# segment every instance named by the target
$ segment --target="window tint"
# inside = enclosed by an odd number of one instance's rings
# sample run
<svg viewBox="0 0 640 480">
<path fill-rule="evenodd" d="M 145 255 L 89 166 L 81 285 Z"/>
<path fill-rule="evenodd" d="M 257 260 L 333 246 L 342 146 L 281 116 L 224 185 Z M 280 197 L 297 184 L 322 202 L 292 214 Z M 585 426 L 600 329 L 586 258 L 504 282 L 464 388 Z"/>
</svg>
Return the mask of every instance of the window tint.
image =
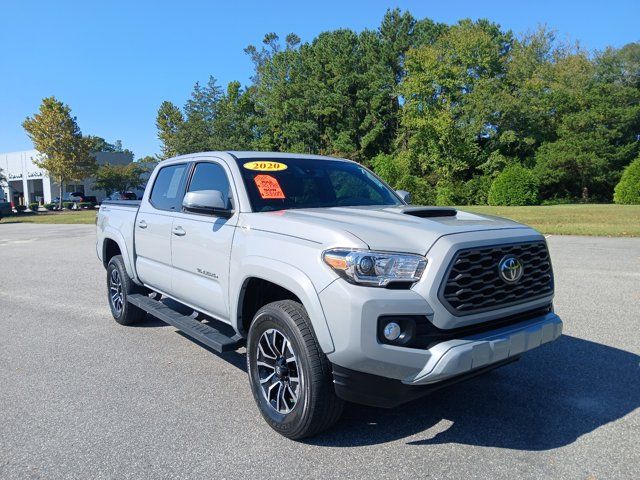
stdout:
<svg viewBox="0 0 640 480">
<path fill-rule="evenodd" d="M 371 204 L 384 204 L 385 200 L 379 190 L 372 188 L 370 181 L 373 180 L 370 176 L 356 176 L 349 172 L 345 171 L 336 170 L 328 172 L 329 178 L 336 196 L 336 202 L 343 202 L 352 199 L 359 202 L 365 202 Z"/>
<path fill-rule="evenodd" d="M 151 193 L 150 200 L 154 207 L 158 209 L 180 211 L 184 188 L 184 184 L 188 167 L 187 163 L 164 167 L 160 170 L 157 176 Z"/>
<path fill-rule="evenodd" d="M 223 198 L 227 200 L 227 208 L 231 209 L 231 199 L 230 188 L 227 176 L 222 166 L 215 163 L 198 163 L 194 170 L 188 192 L 207 190 L 216 190 L 221 192 Z"/>
<path fill-rule="evenodd" d="M 237 159 L 253 212 L 301 208 L 320 208 L 350 206 L 383 205 L 403 205 L 395 193 L 371 172 L 356 163 L 338 160 L 303 158 L 270 158 L 264 161 L 249 161 L 249 159 Z"/>
</svg>

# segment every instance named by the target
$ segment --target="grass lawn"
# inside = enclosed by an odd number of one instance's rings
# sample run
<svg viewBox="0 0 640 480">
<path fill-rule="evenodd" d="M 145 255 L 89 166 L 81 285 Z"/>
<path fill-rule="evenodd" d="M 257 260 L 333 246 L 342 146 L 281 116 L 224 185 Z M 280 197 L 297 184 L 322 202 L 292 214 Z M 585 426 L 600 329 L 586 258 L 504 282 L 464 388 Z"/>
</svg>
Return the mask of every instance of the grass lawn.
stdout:
<svg viewBox="0 0 640 480">
<path fill-rule="evenodd" d="M 464 206 L 458 208 L 463 210 L 500 216 L 512 219 L 529 225 L 546 234 L 566 234 L 579 235 L 640 237 L 640 205 L 587 204 L 572 205 L 517 207 Z M 8 217 L 4 218 L 0 223 L 43 223 L 66 224 L 94 224 L 97 210 L 82 210 L 70 212 L 51 212 Z"/>
<path fill-rule="evenodd" d="M 79 210 L 77 211 L 47 212 L 40 212 L 36 214 L 28 213 L 20 215 L 13 215 L 9 217 L 3 217 L 0 224 L 17 223 L 61 224 L 94 224 L 97 212 L 97 210 Z"/>
<path fill-rule="evenodd" d="M 467 206 L 458 207 L 462 210 L 499 216 L 509 218 L 529 225 L 546 234 L 565 234 L 578 235 L 640 237 L 640 205 L 586 204 L 519 207 Z"/>
</svg>

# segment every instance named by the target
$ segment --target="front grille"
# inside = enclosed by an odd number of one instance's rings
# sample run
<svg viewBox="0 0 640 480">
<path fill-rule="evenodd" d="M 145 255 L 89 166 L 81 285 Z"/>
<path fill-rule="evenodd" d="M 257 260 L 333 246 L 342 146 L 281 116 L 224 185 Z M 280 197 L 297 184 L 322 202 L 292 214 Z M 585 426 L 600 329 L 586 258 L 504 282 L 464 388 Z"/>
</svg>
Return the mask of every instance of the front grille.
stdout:
<svg viewBox="0 0 640 480">
<path fill-rule="evenodd" d="M 534 242 L 459 250 L 454 257 L 445 276 L 445 280 L 440 290 L 440 299 L 447 309 L 455 315 L 467 315 L 500 308 L 525 302 L 550 295 L 553 291 L 553 275 L 548 251 L 545 242 Z M 523 274 L 519 281 L 512 284 L 506 283 L 499 274 L 498 263 L 507 255 L 515 255 L 523 263 Z"/>
</svg>

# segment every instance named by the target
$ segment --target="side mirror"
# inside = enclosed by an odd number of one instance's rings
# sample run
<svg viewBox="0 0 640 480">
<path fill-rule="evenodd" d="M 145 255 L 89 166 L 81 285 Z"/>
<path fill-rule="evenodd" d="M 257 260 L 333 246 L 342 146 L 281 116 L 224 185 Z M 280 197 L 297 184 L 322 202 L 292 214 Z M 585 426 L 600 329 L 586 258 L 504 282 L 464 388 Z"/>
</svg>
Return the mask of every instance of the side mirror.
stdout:
<svg viewBox="0 0 640 480">
<path fill-rule="evenodd" d="M 410 192 L 403 190 L 396 190 L 396 192 L 405 203 L 410 204 L 412 200 L 412 198 Z"/>
<path fill-rule="evenodd" d="M 234 211 L 227 208 L 227 202 L 220 191 L 216 190 L 201 190 L 199 191 L 187 192 L 184 197 L 182 204 L 184 210 L 189 212 L 213 215 L 229 218 L 233 213 Z"/>
</svg>

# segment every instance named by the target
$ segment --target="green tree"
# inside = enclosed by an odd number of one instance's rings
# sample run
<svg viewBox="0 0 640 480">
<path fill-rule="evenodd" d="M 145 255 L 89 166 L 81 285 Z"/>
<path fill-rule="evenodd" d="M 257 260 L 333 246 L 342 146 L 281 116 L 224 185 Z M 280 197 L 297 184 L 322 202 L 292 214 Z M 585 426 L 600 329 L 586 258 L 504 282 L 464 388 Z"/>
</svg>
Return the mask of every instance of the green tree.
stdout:
<svg viewBox="0 0 640 480">
<path fill-rule="evenodd" d="M 311 106 L 305 96 L 314 92 L 305 92 L 307 80 L 301 76 L 308 71 L 303 66 L 305 52 L 299 50 L 299 39 L 294 33 L 287 36 L 285 48 L 281 47 L 278 36 L 274 33 L 268 33 L 263 40 L 263 45 L 260 50 L 251 45 L 244 50 L 251 58 L 255 67 L 253 95 L 257 112 L 258 128 L 262 133 L 259 143 L 260 148 L 267 150 L 301 152 L 317 152 L 319 147 L 315 120 L 310 113 Z"/>
<path fill-rule="evenodd" d="M 485 123 L 482 146 L 486 159 L 480 170 L 493 176 L 501 171 L 507 165 L 516 161 L 529 164 L 537 148 L 544 142 L 554 139 L 559 114 L 558 105 L 553 99 L 553 59 L 558 59 L 566 55 L 567 47 L 558 45 L 552 32 L 543 28 L 519 39 L 514 39 L 508 52 L 504 59 L 504 73 L 479 84 L 469 99 L 470 116 L 482 118 Z"/>
<path fill-rule="evenodd" d="M 496 25 L 483 20 L 475 22 L 464 20 L 449 29 L 433 43 L 420 46 L 409 51 L 406 58 L 407 75 L 400 88 L 405 101 L 402 118 L 406 147 L 418 161 L 424 174 L 434 173 L 444 179 L 456 181 L 468 178 L 483 160 L 483 145 L 491 134 L 492 127 L 486 115 L 480 115 L 470 100 L 478 89 L 504 75 L 505 61 L 512 42 L 511 33 L 502 33 Z"/>
<path fill-rule="evenodd" d="M 254 96 L 260 131 L 264 133 L 259 142 L 264 148 L 285 151 L 330 154 L 365 161 L 380 153 L 387 153 L 391 150 L 398 122 L 399 103 L 396 88 L 402 67 L 396 49 L 407 48 L 408 39 L 400 40 L 410 34 L 414 21 L 409 17 L 401 17 L 390 13 L 390 18 L 385 26 L 385 39 L 379 31 L 364 31 L 360 34 L 344 29 L 322 33 L 311 42 L 300 45 L 297 36 L 289 35 L 283 49 L 276 34 L 267 34 L 261 51 L 251 45 L 246 50 L 254 62 L 256 73 L 254 77 Z"/>
<path fill-rule="evenodd" d="M 250 89 L 243 89 L 239 81 L 233 81 L 228 84 L 226 92 L 219 97 L 216 107 L 216 115 L 212 122 L 213 129 L 209 143 L 210 150 L 250 150 L 257 140 L 255 108 Z"/>
<path fill-rule="evenodd" d="M 205 87 L 196 82 L 190 97 L 185 104 L 183 111 L 169 102 L 163 102 L 158 113 L 156 123 L 159 137 L 162 143 L 162 158 L 201 151 L 220 150 L 244 150 L 253 148 L 258 139 L 258 124 L 252 94 L 250 88 L 243 89 L 238 81 L 230 82 L 225 92 L 216 84 L 215 78 L 211 77 Z"/>
<path fill-rule="evenodd" d="M 128 149 L 124 149 L 121 140 L 117 140 L 112 144 L 108 142 L 103 138 L 98 136 L 88 135 L 84 137 L 89 145 L 89 149 L 91 153 L 106 152 L 120 152 L 129 154 L 133 158 L 134 155 L 132 151 Z"/>
<path fill-rule="evenodd" d="M 180 109 L 172 103 L 168 101 L 164 101 L 160 106 L 156 119 L 156 127 L 158 131 L 158 137 L 161 143 L 161 158 L 164 159 L 178 155 L 180 149 L 179 147 L 178 132 L 184 122 L 184 118 Z"/>
<path fill-rule="evenodd" d="M 96 163 L 94 158 L 90 153 L 89 143 L 83 137 L 75 117 L 71 117 L 71 111 L 69 107 L 54 97 L 43 98 L 38 112 L 31 117 L 27 117 L 22 125 L 40 155 L 35 161 L 36 165 L 46 170 L 59 184 L 60 207 L 62 207 L 62 200 L 65 182 L 69 180 L 82 180 L 91 174 L 96 168 Z"/>
<path fill-rule="evenodd" d="M 116 151 L 115 145 L 108 143 L 104 138 L 97 136 L 92 135 L 88 135 L 84 137 L 88 143 L 90 152 L 94 153 L 99 152 L 112 152 Z"/>
<path fill-rule="evenodd" d="M 211 145 L 214 134 L 214 123 L 218 113 L 219 104 L 222 94 L 220 87 L 218 86 L 214 77 L 210 77 L 207 83 L 203 88 L 197 81 L 190 96 L 184 107 L 185 120 L 178 130 L 179 153 L 184 154 L 203 151 L 214 150 Z"/>
<path fill-rule="evenodd" d="M 640 130 L 640 89 L 629 86 L 622 82 L 603 82 L 595 65 L 583 55 L 576 58 L 569 58 L 564 62 L 559 62 L 555 69 L 567 69 L 560 72 L 555 89 L 555 105 L 564 110 L 558 121 L 554 139 L 541 145 L 535 154 L 537 170 L 541 183 L 543 197 L 556 196 L 611 201 L 613 189 L 619 179 L 622 170 L 640 151 L 637 135 Z"/>
<path fill-rule="evenodd" d="M 149 155 L 142 157 L 135 161 L 139 164 L 144 166 L 151 171 L 160 160 L 156 156 L 152 156 Z"/>
<path fill-rule="evenodd" d="M 102 190 L 108 195 L 114 192 L 119 192 L 133 190 L 143 187 L 146 183 L 146 176 L 149 171 L 149 165 L 138 162 L 133 162 L 125 165 L 105 163 L 98 168 L 95 174 L 95 181 L 94 188 Z"/>
</svg>

